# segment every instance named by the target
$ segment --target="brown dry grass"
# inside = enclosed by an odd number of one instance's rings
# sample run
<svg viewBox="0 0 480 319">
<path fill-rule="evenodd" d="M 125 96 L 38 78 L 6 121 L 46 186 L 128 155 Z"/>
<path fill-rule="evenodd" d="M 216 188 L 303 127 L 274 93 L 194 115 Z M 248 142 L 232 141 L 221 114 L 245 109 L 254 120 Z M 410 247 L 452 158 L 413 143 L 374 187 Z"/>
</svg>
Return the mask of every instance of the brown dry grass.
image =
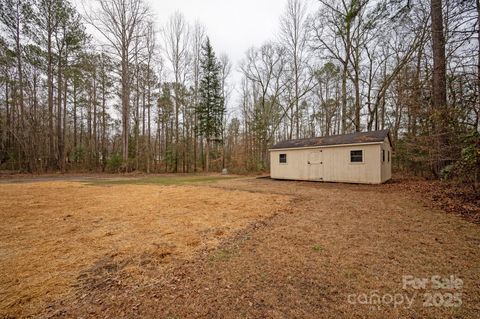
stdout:
<svg viewBox="0 0 480 319">
<path fill-rule="evenodd" d="M 35 314 L 53 304 L 74 294 L 79 285 L 99 284 L 91 274 L 121 270 L 123 280 L 140 284 L 148 281 L 149 276 L 168 264 L 170 260 L 187 259 L 200 250 L 213 248 L 224 238 L 245 227 L 254 220 L 271 216 L 289 201 L 289 196 L 272 195 L 199 186 L 162 186 L 140 185 L 91 186 L 73 182 L 46 182 L 27 184 L 0 184 L 0 191 L 0 301 L 0 316 L 25 316 Z"/>
<path fill-rule="evenodd" d="M 213 185 L 226 190 L 243 190 L 270 195 L 285 194 L 294 197 L 293 209 L 284 210 L 228 239 L 208 254 L 198 256 L 186 263 L 177 263 L 169 269 L 153 274 L 148 283 L 119 283 L 122 279 L 115 275 L 105 273 L 96 281 L 111 280 L 107 286 L 84 287 L 78 291 L 79 298 L 69 299 L 41 315 L 46 317 L 65 318 L 284 318 L 480 318 L 480 227 L 461 218 L 423 205 L 409 193 L 394 185 L 355 185 L 246 179 L 237 179 Z M 455 275 L 463 279 L 464 287 L 459 290 L 435 290 L 430 287 L 425 290 L 402 289 L 402 275 L 410 275 L 421 278 L 437 275 L 444 277 Z M 349 294 L 372 294 L 388 294 L 417 295 L 412 307 L 402 305 L 395 307 L 391 304 L 348 304 Z M 462 305 L 458 307 L 423 307 L 424 293 L 441 293 L 462 292 Z"/>
</svg>

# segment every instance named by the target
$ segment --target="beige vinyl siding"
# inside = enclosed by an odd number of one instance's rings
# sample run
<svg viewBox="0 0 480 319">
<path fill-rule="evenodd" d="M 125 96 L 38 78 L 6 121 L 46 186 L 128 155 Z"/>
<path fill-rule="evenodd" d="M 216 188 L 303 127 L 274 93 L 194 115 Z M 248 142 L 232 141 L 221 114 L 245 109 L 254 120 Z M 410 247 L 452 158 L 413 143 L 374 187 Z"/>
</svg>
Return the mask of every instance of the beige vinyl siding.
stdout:
<svg viewBox="0 0 480 319">
<path fill-rule="evenodd" d="M 391 177 L 391 161 L 387 164 L 387 153 L 386 156 L 386 162 L 382 164 L 381 155 L 382 147 L 391 150 L 387 139 L 387 142 L 375 144 L 361 144 L 342 146 L 308 148 L 298 149 L 270 150 L 270 174 L 272 178 L 277 179 L 308 180 L 318 180 L 332 182 L 363 183 L 375 184 L 382 183 Z M 363 162 L 359 163 L 352 163 L 350 160 L 350 150 L 363 150 Z M 279 154 L 287 154 L 287 164 L 279 163 Z M 315 163 L 319 158 L 320 164 Z"/>
<path fill-rule="evenodd" d="M 392 159 L 392 149 L 389 141 L 387 136 L 381 146 L 381 149 L 385 151 L 385 162 L 381 162 L 381 171 L 382 183 L 387 181 L 387 180 L 391 179 Z M 388 154 L 390 151 L 390 161 L 388 155 Z"/>
</svg>

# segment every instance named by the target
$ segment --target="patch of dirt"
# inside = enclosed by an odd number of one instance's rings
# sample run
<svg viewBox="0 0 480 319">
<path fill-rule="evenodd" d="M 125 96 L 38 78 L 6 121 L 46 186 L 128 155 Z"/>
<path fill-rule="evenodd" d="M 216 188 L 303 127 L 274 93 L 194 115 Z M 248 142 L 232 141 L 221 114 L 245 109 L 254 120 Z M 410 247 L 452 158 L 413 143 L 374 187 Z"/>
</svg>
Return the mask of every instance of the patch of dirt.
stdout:
<svg viewBox="0 0 480 319">
<path fill-rule="evenodd" d="M 68 300 L 73 296 L 81 300 L 91 291 L 98 291 L 114 287 L 127 287 L 147 285 L 172 264 L 190 259 L 201 251 L 208 251 L 215 247 L 224 239 L 253 222 L 273 215 L 288 205 L 291 199 L 287 196 L 273 196 L 265 194 L 198 186 L 117 185 L 105 187 L 89 186 L 74 182 L 44 182 L 24 184 L 0 184 L 0 266 L 0 316 L 30 316 L 53 307 L 61 300 Z"/>
</svg>

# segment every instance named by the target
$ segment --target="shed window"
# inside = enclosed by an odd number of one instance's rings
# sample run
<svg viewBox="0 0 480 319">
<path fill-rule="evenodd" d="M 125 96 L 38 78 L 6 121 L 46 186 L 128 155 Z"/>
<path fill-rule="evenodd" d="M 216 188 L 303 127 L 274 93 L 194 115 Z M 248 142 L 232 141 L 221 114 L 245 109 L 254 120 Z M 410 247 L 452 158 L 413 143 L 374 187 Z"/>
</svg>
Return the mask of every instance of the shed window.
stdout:
<svg viewBox="0 0 480 319">
<path fill-rule="evenodd" d="M 359 163 L 363 162 L 363 151 L 361 150 L 352 150 L 350 153 L 350 161 L 353 163 Z"/>
<path fill-rule="evenodd" d="M 287 163 L 287 154 L 279 154 L 279 163 Z"/>
<path fill-rule="evenodd" d="M 385 150 L 382 149 L 382 161 L 385 162 Z"/>
<path fill-rule="evenodd" d="M 388 151 L 388 162 L 390 162 L 390 151 Z"/>
</svg>

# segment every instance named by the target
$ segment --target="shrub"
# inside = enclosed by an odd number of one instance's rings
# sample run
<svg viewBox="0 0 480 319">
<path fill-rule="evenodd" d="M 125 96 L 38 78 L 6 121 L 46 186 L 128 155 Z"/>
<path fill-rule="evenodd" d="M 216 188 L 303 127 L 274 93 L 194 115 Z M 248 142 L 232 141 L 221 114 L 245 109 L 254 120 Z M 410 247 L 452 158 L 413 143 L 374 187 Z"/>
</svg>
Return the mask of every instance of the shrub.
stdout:
<svg viewBox="0 0 480 319">
<path fill-rule="evenodd" d="M 471 183 L 477 186 L 480 178 L 479 176 L 480 172 L 480 134 L 477 132 L 473 132 L 460 137 L 461 148 L 460 157 L 452 164 L 445 167 L 442 171 L 442 177 L 446 179 L 455 179 L 464 183 Z"/>
<path fill-rule="evenodd" d="M 83 161 L 85 158 L 86 153 L 85 149 L 82 145 L 78 145 L 73 151 L 73 161 L 76 163 L 83 162 Z"/>
<path fill-rule="evenodd" d="M 120 169 L 122 165 L 122 159 L 120 155 L 116 153 L 110 156 L 107 161 L 107 170 L 111 172 L 118 172 Z"/>
</svg>

